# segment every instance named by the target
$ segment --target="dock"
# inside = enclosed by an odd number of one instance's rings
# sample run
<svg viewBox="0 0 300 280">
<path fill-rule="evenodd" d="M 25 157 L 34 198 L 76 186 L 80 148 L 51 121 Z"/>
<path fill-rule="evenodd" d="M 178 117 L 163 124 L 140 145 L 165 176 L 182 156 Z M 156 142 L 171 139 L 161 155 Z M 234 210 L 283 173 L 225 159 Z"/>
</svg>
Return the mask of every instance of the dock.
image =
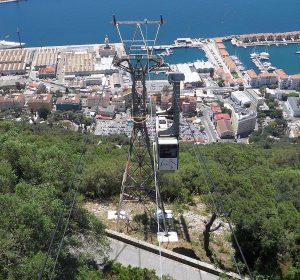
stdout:
<svg viewBox="0 0 300 280">
<path fill-rule="evenodd" d="M 275 33 L 263 33 L 247 34 L 231 36 L 231 43 L 239 47 L 263 46 L 278 45 L 299 44 L 300 42 L 300 31 L 291 31 L 293 32 Z"/>
</svg>

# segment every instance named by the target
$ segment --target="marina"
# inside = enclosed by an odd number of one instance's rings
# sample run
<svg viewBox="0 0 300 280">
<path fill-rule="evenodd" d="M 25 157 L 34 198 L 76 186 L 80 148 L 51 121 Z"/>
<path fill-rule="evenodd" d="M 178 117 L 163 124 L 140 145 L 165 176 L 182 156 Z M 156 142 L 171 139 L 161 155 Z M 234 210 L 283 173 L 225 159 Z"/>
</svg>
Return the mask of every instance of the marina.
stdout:
<svg viewBox="0 0 300 280">
<path fill-rule="evenodd" d="M 254 53 L 256 52 L 250 54 L 250 56 L 252 61 L 261 72 L 272 72 L 277 69 L 273 66 L 272 65 L 270 62 L 266 62 L 269 60 L 270 56 L 268 52 Z"/>
</svg>

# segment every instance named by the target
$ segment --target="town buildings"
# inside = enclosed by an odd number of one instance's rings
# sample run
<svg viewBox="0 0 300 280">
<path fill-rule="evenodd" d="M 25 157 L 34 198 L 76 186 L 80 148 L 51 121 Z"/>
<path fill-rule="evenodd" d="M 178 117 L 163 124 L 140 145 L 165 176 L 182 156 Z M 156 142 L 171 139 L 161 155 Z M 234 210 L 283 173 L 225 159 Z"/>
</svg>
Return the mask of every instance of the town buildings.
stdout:
<svg viewBox="0 0 300 280">
<path fill-rule="evenodd" d="M 234 132 L 237 137 L 245 137 L 249 135 L 255 128 L 256 124 L 257 114 L 255 111 L 247 110 L 232 110 L 231 119 L 231 121 Z"/>
<path fill-rule="evenodd" d="M 35 112 L 42 108 L 47 108 L 50 112 L 52 108 L 52 95 L 50 94 L 37 94 L 30 97 L 29 98 L 27 102 L 28 108 L 30 111 Z"/>
<path fill-rule="evenodd" d="M 56 102 L 56 110 L 65 111 L 71 110 L 74 111 L 81 110 L 81 101 L 79 95 L 73 94 L 64 94 L 63 96 L 58 98 Z"/>
<path fill-rule="evenodd" d="M 231 93 L 231 99 L 237 104 L 244 107 L 249 107 L 251 103 L 251 101 L 243 91 L 235 91 Z"/>
<path fill-rule="evenodd" d="M 0 95 L 0 109 L 3 110 L 13 109 L 14 110 L 21 109 L 24 107 L 25 103 L 25 98 L 24 94 L 20 93 L 16 93 L 12 94 L 8 94 L 3 96 Z"/>
<path fill-rule="evenodd" d="M 216 130 L 218 134 L 221 139 L 229 138 L 233 138 L 234 136 L 234 131 L 232 126 L 230 120 L 225 119 L 221 119 L 216 121 Z"/>
<path fill-rule="evenodd" d="M 291 76 L 290 75 L 289 84 L 289 88 L 295 90 L 300 90 L 300 74 L 296 74 Z"/>
</svg>

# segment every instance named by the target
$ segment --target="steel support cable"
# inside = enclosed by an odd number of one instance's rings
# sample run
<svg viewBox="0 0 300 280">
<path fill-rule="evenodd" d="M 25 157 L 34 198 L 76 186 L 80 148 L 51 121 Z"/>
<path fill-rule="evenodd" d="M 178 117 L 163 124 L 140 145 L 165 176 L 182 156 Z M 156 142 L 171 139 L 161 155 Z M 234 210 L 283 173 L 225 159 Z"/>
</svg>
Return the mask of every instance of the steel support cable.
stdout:
<svg viewBox="0 0 300 280">
<path fill-rule="evenodd" d="M 156 209 L 157 229 L 157 236 L 159 235 L 160 231 L 160 227 L 158 215 L 159 211 L 159 207 L 158 196 L 159 189 L 157 177 L 157 169 L 156 154 L 155 139 L 156 131 L 155 118 L 153 118 L 152 101 L 151 96 L 149 101 L 150 107 L 150 111 L 152 128 L 151 133 L 152 138 L 153 142 L 153 163 L 154 179 L 155 189 L 156 205 Z M 162 264 L 161 243 L 159 237 L 158 239 L 159 254 L 160 272 L 160 279 L 162 279 Z M 147 68 L 148 80 L 150 83 L 151 79 L 151 78 L 149 70 L 149 65 L 150 61 L 149 56 L 149 49 L 147 48 L 148 67 Z M 146 41 L 147 39 L 148 31 L 147 27 L 147 23 L 146 25 Z M 161 208 L 162 215 L 164 215 L 164 213 Z M 159 197 L 161 199 L 160 194 Z"/>
<path fill-rule="evenodd" d="M 208 176 L 204 174 L 204 172 L 201 167 L 203 167 L 199 158 L 195 146 L 198 144 L 195 144 L 196 142 L 194 137 L 194 142 L 193 146 L 194 154 L 197 160 L 201 170 L 202 175 L 203 175 L 206 186 L 207 186 L 210 199 L 213 205 L 213 211 L 217 214 L 215 215 L 220 216 L 219 211 L 218 211 L 216 203 L 213 197 L 212 192 L 209 186 L 209 184 L 206 177 Z M 240 270 L 237 264 L 236 259 L 233 255 L 232 257 L 233 257 L 234 264 L 240 277 L 242 278 L 242 276 L 240 272 Z"/>
<path fill-rule="evenodd" d="M 239 243 L 228 216 L 226 211 L 225 210 L 222 199 L 218 193 L 218 203 L 216 204 L 214 200 L 211 188 L 207 182 L 207 180 L 205 180 L 210 196 L 211 199 L 215 209 L 217 211 L 217 205 L 218 205 L 221 209 L 221 211 L 224 215 L 227 223 L 233 236 L 239 252 L 241 255 L 244 263 L 247 269 L 247 271 L 250 277 L 250 279 L 253 279 L 252 274 L 249 267 L 241 247 Z M 204 167 L 204 169 L 206 173 L 206 177 L 208 177 L 209 178 L 214 190 L 216 189 L 215 185 L 212 179 L 211 180 L 211 175 L 206 165 L 204 156 L 201 152 L 199 148 L 199 146 L 196 142 L 196 139 L 193 131 L 191 128 L 189 123 L 187 122 L 194 141 L 193 146 L 195 153 L 195 155 L 197 159 L 200 166 Z M 242 277 L 236 261 L 236 258 L 233 256 L 236 267 L 240 276 L 241 277 Z M 215 213 L 218 215 L 218 212 Z M 201 163 L 202 160 L 202 165 Z"/>
<path fill-rule="evenodd" d="M 206 184 L 211 201 L 213 205 L 213 209 L 219 217 L 220 212 L 218 210 L 218 202 L 221 209 L 221 210 L 225 216 L 226 221 L 229 226 L 231 232 L 234 237 L 235 242 L 242 257 L 244 263 L 246 267 L 251 280 L 253 279 L 252 274 L 249 267 L 241 247 L 235 234 L 233 228 L 226 212 L 223 205 L 222 199 L 223 198 L 219 197 L 218 198 L 217 204 L 213 197 L 212 190 L 216 190 L 216 188 L 213 180 L 209 170 L 208 169 L 206 165 L 204 155 L 202 154 L 196 141 L 196 138 L 193 130 L 192 130 L 190 125 L 186 118 L 184 118 L 186 122 L 187 123 L 193 139 L 193 147 L 194 153 L 199 165 L 201 170 L 204 177 L 205 184 Z M 234 262 L 238 273 L 241 278 L 242 278 L 235 256 L 233 256 Z M 180 104 L 178 104 L 177 100 L 175 100 L 176 104 L 175 105 L 179 107 L 179 111 L 180 109 Z M 204 167 L 202 171 L 201 167 Z M 204 170 L 206 174 L 203 172 Z M 212 188 L 210 186 L 211 184 Z"/>
<path fill-rule="evenodd" d="M 44 272 L 49 256 L 51 252 L 55 237 L 58 231 L 60 224 L 62 220 L 63 216 L 66 206 L 68 199 L 69 194 L 71 193 L 72 187 L 75 181 L 75 177 L 77 177 L 74 175 L 72 178 L 71 184 L 70 184 L 66 194 L 65 197 L 61 210 L 60 210 L 58 219 L 56 225 L 52 234 L 49 246 L 41 268 L 38 274 L 38 278 L 39 280 L 42 279 L 42 276 Z M 79 171 L 80 165 L 80 161 L 78 161 L 75 169 L 75 173 L 74 174 L 77 174 Z M 83 152 L 84 152 L 84 146 L 83 144 L 80 155 L 80 160 L 81 160 Z"/>
<path fill-rule="evenodd" d="M 70 194 L 74 185 L 76 178 L 76 176 L 79 172 L 83 155 L 86 149 L 86 148 L 88 141 L 89 135 L 86 131 L 83 144 L 81 150 L 79 159 L 76 165 L 75 171 L 70 185 L 66 194 L 62 208 L 59 214 L 59 217 L 54 230 L 51 237 L 50 244 L 48 248 L 48 250 L 41 269 L 38 274 L 38 280 L 41 280 L 46 267 L 49 256 L 51 252 L 55 237 L 57 233 L 63 217 L 67 203 L 69 194 Z M 63 242 L 66 231 L 67 230 L 72 211 L 73 208 L 75 204 L 77 194 L 80 184 L 81 183 L 78 183 L 73 198 L 66 225 L 64 229 L 64 232 L 61 239 L 55 260 L 55 262 L 52 270 L 50 274 L 50 279 L 52 279 L 52 274 L 54 273 L 58 258 Z M 100 97 L 96 106 L 97 106 L 95 117 L 96 116 L 99 109 L 100 101 Z M 104 84 L 105 86 L 108 80 L 107 76 L 106 75 L 106 79 Z M 113 60 L 109 68 L 110 69 L 111 69 L 113 62 Z M 102 94 L 104 93 L 104 87 L 103 85 Z"/>
</svg>

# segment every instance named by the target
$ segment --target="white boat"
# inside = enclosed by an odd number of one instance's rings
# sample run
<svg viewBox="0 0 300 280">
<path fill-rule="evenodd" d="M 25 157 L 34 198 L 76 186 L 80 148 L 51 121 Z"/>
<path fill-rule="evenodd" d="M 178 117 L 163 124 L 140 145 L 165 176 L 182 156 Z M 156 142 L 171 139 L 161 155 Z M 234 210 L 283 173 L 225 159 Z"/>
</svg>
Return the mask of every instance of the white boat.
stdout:
<svg viewBox="0 0 300 280">
<path fill-rule="evenodd" d="M 192 39 L 190 38 L 178 38 L 174 41 L 175 45 L 191 45 L 192 43 Z"/>
<path fill-rule="evenodd" d="M 262 52 L 259 54 L 259 58 L 262 60 L 268 60 L 270 55 L 269 54 L 268 52 Z"/>
<path fill-rule="evenodd" d="M 271 66 L 271 63 L 269 62 L 265 62 L 264 61 L 263 66 L 267 67 Z"/>
<path fill-rule="evenodd" d="M 276 70 L 276 67 L 270 66 L 267 68 L 268 72 L 270 72 Z"/>
<path fill-rule="evenodd" d="M 254 52 L 250 54 L 250 57 L 252 58 L 256 58 L 260 55 L 258 53 Z"/>
<path fill-rule="evenodd" d="M 7 49 L 16 48 L 20 47 L 20 43 L 19 42 L 15 42 L 3 40 L 0 40 L 0 49 Z M 21 43 L 21 46 L 24 46 L 25 44 L 26 43 Z"/>
<path fill-rule="evenodd" d="M 300 51 L 297 51 L 296 54 L 300 54 Z"/>
</svg>

